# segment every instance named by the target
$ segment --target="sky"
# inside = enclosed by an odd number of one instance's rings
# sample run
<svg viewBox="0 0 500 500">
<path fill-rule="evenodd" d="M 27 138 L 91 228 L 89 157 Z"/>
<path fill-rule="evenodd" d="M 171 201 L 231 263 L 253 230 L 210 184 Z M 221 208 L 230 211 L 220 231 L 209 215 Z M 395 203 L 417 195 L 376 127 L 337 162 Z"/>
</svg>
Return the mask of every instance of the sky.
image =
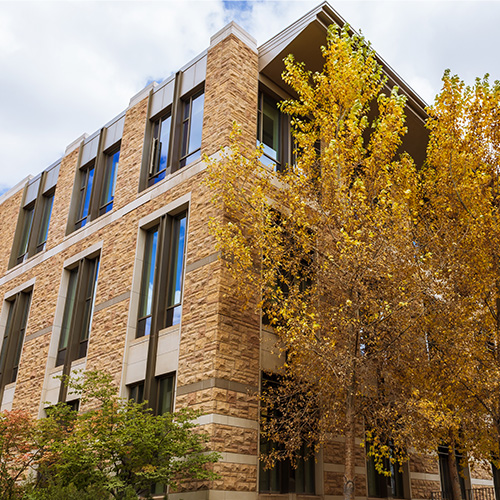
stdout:
<svg viewBox="0 0 500 500">
<path fill-rule="evenodd" d="M 86 132 L 90 135 L 128 107 L 129 99 L 153 80 L 161 82 L 209 46 L 211 36 L 233 19 L 262 44 L 319 4 L 321 0 L 244 1 L 210 0 L 112 0 L 31 0 L 0 1 L 0 195 L 31 174 L 36 175 L 61 157 L 67 145 Z M 440 89 L 442 75 L 446 67 L 470 84 L 488 72 L 491 80 L 500 80 L 500 28 L 500 1 L 466 0 L 329 0 L 330 5 L 356 30 L 361 31 L 384 60 L 430 105 Z"/>
</svg>

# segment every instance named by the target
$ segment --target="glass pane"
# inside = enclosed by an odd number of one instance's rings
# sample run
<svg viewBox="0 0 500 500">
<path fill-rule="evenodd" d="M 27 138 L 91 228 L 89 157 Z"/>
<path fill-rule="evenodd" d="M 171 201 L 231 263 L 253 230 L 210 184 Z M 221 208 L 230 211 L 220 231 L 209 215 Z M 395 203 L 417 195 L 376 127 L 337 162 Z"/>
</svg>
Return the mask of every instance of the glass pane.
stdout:
<svg viewBox="0 0 500 500">
<path fill-rule="evenodd" d="M 264 154 L 274 160 L 278 160 L 279 156 L 279 137 L 280 119 L 279 112 L 274 101 L 264 96 L 262 119 L 262 134 L 261 141 L 264 146 Z"/>
<path fill-rule="evenodd" d="M 69 280 L 62 325 L 61 330 L 61 335 L 59 341 L 59 351 L 67 348 L 68 344 L 71 321 L 74 312 L 78 273 L 78 267 L 70 272 Z"/>
<path fill-rule="evenodd" d="M 192 105 L 190 121 L 189 142 L 189 147 L 188 152 L 191 153 L 196 150 L 200 149 L 201 145 L 203 118 L 204 94 L 201 94 L 192 100 Z"/>
<path fill-rule="evenodd" d="M 158 227 L 156 227 L 147 232 L 143 265 L 141 283 L 139 310 L 139 319 L 144 318 L 151 315 L 153 298 L 155 269 L 157 256 L 158 230 Z M 138 336 L 139 334 L 141 329 L 138 329 Z"/>
<path fill-rule="evenodd" d="M 17 332 L 17 338 L 16 340 L 17 344 L 16 349 L 15 356 L 13 360 L 13 366 L 15 369 L 15 373 L 12 374 L 11 382 L 15 381 L 18 367 L 21 355 L 28 316 L 30 304 L 31 294 L 22 293 L 18 298 L 18 300 L 22 300 L 22 317 L 19 332 Z"/>
<path fill-rule="evenodd" d="M 43 197 L 43 212 L 39 234 L 37 242 L 37 252 L 43 250 L 47 238 L 52 209 L 53 205 L 54 196 L 53 194 L 49 196 Z"/>
<path fill-rule="evenodd" d="M 23 257 L 27 253 L 29 240 L 30 235 L 32 226 L 34 211 L 34 207 L 24 210 L 24 214 L 23 227 L 19 249 L 18 256 Z M 19 264 L 19 258 L 18 261 Z"/>
<path fill-rule="evenodd" d="M 182 135 L 182 142 L 181 155 L 183 156 L 187 155 L 188 151 L 188 145 L 189 125 L 189 121 L 185 121 L 183 124 Z"/>
<path fill-rule="evenodd" d="M 120 151 L 118 151 L 113 154 L 107 155 L 106 160 L 106 168 L 104 176 L 103 188 L 101 196 L 101 200 L 100 204 L 103 209 L 101 214 L 106 213 L 112 209 L 116 182 L 116 178 L 119 159 Z"/>
<path fill-rule="evenodd" d="M 129 398 L 130 400 L 134 400 L 137 403 L 142 403 L 143 401 L 144 387 L 144 383 L 142 382 L 130 387 Z"/>
<path fill-rule="evenodd" d="M 85 295 L 84 310 L 82 320 L 82 328 L 80 334 L 80 341 L 88 341 L 95 300 L 95 295 L 99 266 L 99 261 L 96 259 L 88 262 L 89 269 L 88 270 L 87 282 L 85 285 Z"/>
<path fill-rule="evenodd" d="M 173 396 L 174 376 L 170 376 L 159 379 L 158 398 L 158 402 L 157 413 L 162 414 L 172 411 L 173 401 Z"/>
<path fill-rule="evenodd" d="M 9 340 L 10 332 L 12 325 L 14 309 L 14 302 L 9 304 L 9 309 L 6 327 L 2 344 L 2 349 L 0 355 L 0 375 L 4 371 L 5 367 L 7 348 Z"/>
<path fill-rule="evenodd" d="M 170 281 L 168 293 L 168 299 L 167 306 L 172 306 L 181 302 L 182 284 L 182 276 L 184 257 L 185 236 L 186 228 L 186 222 L 187 218 L 185 214 L 179 219 L 175 219 L 172 230 L 172 239 L 171 248 L 172 253 L 171 258 Z"/>
<path fill-rule="evenodd" d="M 167 165 L 170 133 L 171 119 L 170 115 L 162 120 L 161 125 L 160 141 L 159 146 L 160 150 L 159 159 L 159 164 L 156 172 L 161 172 L 167 169 Z"/>
<path fill-rule="evenodd" d="M 86 186 L 84 192 L 84 199 L 83 210 L 81 216 L 82 219 L 86 218 L 89 213 L 90 201 L 92 189 L 94 174 L 94 167 L 91 167 L 87 173 L 87 181 Z M 82 226 L 85 224 L 83 222 Z"/>
</svg>

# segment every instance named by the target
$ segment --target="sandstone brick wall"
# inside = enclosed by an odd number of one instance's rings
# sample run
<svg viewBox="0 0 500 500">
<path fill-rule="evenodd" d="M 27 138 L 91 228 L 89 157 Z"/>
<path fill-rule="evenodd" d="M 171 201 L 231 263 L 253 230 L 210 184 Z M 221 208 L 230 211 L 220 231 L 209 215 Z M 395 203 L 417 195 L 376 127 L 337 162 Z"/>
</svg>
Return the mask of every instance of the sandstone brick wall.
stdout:
<svg viewBox="0 0 500 500">
<path fill-rule="evenodd" d="M 240 125 L 242 130 L 242 138 L 249 147 L 255 147 L 256 143 L 257 121 L 258 77 L 258 57 L 254 51 L 232 34 L 210 49 L 207 55 L 207 72 L 205 88 L 205 97 L 204 128 L 202 143 L 202 148 L 206 154 L 210 155 L 217 151 L 221 146 L 227 145 L 227 140 L 234 121 Z"/>
<path fill-rule="evenodd" d="M 0 205 L 0 276 L 3 276 L 7 271 L 9 261 L 11 254 L 16 225 L 23 197 L 24 190 L 22 188 L 5 200 Z"/>
</svg>

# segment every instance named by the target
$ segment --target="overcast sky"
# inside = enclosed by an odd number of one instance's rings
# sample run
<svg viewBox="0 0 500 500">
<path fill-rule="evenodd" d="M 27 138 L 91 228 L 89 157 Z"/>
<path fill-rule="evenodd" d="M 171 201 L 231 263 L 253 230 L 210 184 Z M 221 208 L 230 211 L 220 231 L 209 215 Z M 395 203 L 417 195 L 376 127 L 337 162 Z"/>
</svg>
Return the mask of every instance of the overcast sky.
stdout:
<svg viewBox="0 0 500 500">
<path fill-rule="evenodd" d="M 127 107 L 130 98 L 152 80 L 162 81 L 207 47 L 211 36 L 233 19 L 262 44 L 318 4 L 319 0 L 254 1 L 190 0 L 124 1 L 44 1 L 0 1 L 0 194 L 30 174 L 37 174 L 62 156 L 67 145 L 85 132 L 91 134 Z M 440 79 L 446 67 L 469 83 L 488 72 L 491 80 L 500 79 L 500 1 L 364 0 L 331 0 L 330 4 L 356 30 L 361 30 L 379 54 L 430 104 L 440 88 Z"/>
</svg>

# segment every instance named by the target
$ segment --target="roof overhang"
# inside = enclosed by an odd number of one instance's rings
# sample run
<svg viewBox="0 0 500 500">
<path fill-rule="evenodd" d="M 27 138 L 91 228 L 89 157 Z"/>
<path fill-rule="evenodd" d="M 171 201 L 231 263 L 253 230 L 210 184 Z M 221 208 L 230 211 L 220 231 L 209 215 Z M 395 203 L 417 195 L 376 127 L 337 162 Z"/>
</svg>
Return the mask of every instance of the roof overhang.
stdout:
<svg viewBox="0 0 500 500">
<path fill-rule="evenodd" d="M 292 53 L 296 60 L 305 62 L 307 69 L 313 71 L 321 71 L 325 63 L 320 48 L 326 44 L 326 34 L 329 26 L 333 24 L 344 26 L 346 22 L 327 2 L 323 2 L 278 34 L 258 48 L 260 73 L 290 94 L 291 90 L 283 81 L 281 76 L 284 70 L 283 58 Z M 407 98 L 406 111 L 409 132 L 404 140 L 404 149 L 413 157 L 417 164 L 422 165 L 425 156 L 428 134 L 424 126 L 427 116 L 425 109 L 426 103 L 377 53 L 377 59 L 382 66 L 387 79 L 386 90 L 390 91 L 396 85 Z"/>
</svg>

